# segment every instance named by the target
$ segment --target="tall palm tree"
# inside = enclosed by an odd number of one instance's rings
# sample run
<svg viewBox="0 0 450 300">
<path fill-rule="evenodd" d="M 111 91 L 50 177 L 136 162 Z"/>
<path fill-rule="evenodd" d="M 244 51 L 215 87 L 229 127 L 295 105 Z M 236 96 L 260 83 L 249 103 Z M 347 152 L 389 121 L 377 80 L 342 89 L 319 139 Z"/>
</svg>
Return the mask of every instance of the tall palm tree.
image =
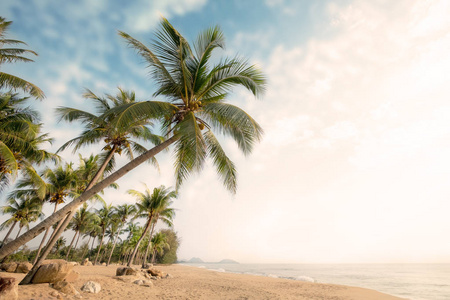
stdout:
<svg viewBox="0 0 450 300">
<path fill-rule="evenodd" d="M 127 204 L 123 204 L 115 208 L 115 216 L 117 217 L 118 223 L 118 228 L 114 241 L 108 260 L 107 265 L 109 265 L 112 255 L 113 252 L 116 246 L 116 244 L 120 234 L 122 233 L 124 225 L 129 217 L 135 214 L 136 212 L 136 206 Z"/>
<path fill-rule="evenodd" d="M 111 219 L 113 212 L 113 208 L 112 204 L 108 204 L 110 205 L 105 205 L 100 209 L 96 211 L 96 214 L 99 220 L 98 224 L 102 230 L 102 233 L 100 243 L 98 247 L 98 251 L 96 256 L 95 258 L 94 265 L 98 264 L 97 263 L 98 258 L 103 245 L 103 241 L 104 239 L 105 233 L 111 221 Z"/>
<path fill-rule="evenodd" d="M 64 247 L 66 243 L 66 239 L 62 237 L 60 238 L 59 238 L 55 244 L 54 249 L 55 249 L 54 254 L 58 253 L 62 247 Z"/>
<path fill-rule="evenodd" d="M 162 186 L 153 189 L 152 193 L 146 185 L 144 193 L 140 192 L 136 190 L 128 190 L 127 192 L 132 195 L 137 199 L 136 205 L 138 209 L 138 213 L 136 214 L 136 218 L 145 218 L 146 222 L 143 233 L 140 237 L 130 258 L 127 265 L 130 266 L 133 262 L 139 247 L 142 240 L 146 235 L 156 215 L 161 213 L 161 212 L 169 207 L 172 203 L 172 199 L 177 197 L 176 192 Z"/>
<path fill-rule="evenodd" d="M 27 196 L 17 199 L 11 198 L 7 201 L 7 205 L 0 207 L 0 212 L 3 214 L 9 214 L 12 216 L 10 218 L 0 225 L 0 230 L 2 230 L 9 227 L 10 228 L 7 233 L 3 240 L 2 245 L 5 243 L 15 227 L 18 223 L 20 228 L 17 236 L 23 227 L 29 227 L 29 223 L 38 220 L 36 219 L 43 216 L 42 211 L 42 203 L 38 198 Z"/>
<path fill-rule="evenodd" d="M 32 62 L 33 60 L 24 56 L 29 54 L 37 56 L 37 53 L 31 50 L 16 48 L 5 48 L 4 45 L 27 45 L 23 42 L 18 40 L 7 39 L 6 34 L 9 28 L 13 21 L 6 21 L 6 19 L 0 16 L 0 68 L 4 63 L 23 62 Z M 33 96 L 39 99 L 41 99 L 45 97 L 44 93 L 35 85 L 23 79 L 13 75 L 4 72 L 0 72 L 0 89 L 5 88 L 14 89 L 18 89 L 31 94 Z"/>
<path fill-rule="evenodd" d="M 33 165 L 38 165 L 50 159 L 57 161 L 58 157 L 53 154 L 41 149 L 44 143 L 51 143 L 52 141 L 47 134 L 41 134 L 42 125 L 39 121 L 39 114 L 34 110 L 24 106 L 28 98 L 19 98 L 17 94 L 5 93 L 0 93 L 0 187 L 0 191 L 9 185 L 16 177 L 19 170 L 37 182 L 41 181 L 34 168 Z"/>
<path fill-rule="evenodd" d="M 264 92 L 265 79 L 262 73 L 254 66 L 248 64 L 245 60 L 237 58 L 223 60 L 210 68 L 209 63 L 213 50 L 224 46 L 223 34 L 218 27 L 209 29 L 201 34 L 195 44 L 195 55 L 185 39 L 172 26 L 166 19 L 162 19 L 161 28 L 157 35 L 158 41 L 154 43 L 155 52 L 125 33 L 120 33 L 146 60 L 156 82 L 160 87 L 156 94 L 167 97 L 172 103 L 160 101 L 149 101 L 122 105 L 108 112 L 106 117 L 112 114 L 117 116 L 110 122 L 118 126 L 128 123 L 134 118 L 138 119 L 143 115 L 163 121 L 167 136 L 166 140 L 128 163 L 91 188 L 86 190 L 82 195 L 34 228 L 0 249 L 0 260 L 4 257 L 73 211 L 91 197 L 135 168 L 175 143 L 176 159 L 177 187 L 189 173 L 201 169 L 207 154 L 211 156 L 226 187 L 233 192 L 236 188 L 236 174 L 234 165 L 224 152 L 211 130 L 216 130 L 235 139 L 240 149 L 246 154 L 250 153 L 253 146 L 261 137 L 262 129 L 247 113 L 235 106 L 224 103 L 227 95 L 235 86 L 242 86 L 257 96 Z M 35 264 L 28 277 L 32 276 L 40 264 Z"/>
</svg>

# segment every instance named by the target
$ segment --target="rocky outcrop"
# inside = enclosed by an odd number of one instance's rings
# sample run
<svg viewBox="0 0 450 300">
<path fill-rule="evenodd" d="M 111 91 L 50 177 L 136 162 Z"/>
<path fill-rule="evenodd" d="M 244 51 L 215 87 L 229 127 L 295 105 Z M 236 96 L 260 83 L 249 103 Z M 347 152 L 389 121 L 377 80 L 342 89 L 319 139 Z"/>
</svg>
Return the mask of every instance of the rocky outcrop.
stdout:
<svg viewBox="0 0 450 300">
<path fill-rule="evenodd" d="M 99 283 L 92 281 L 88 281 L 82 286 L 81 291 L 87 292 L 90 293 L 99 293 L 101 289 L 101 287 Z"/>
<path fill-rule="evenodd" d="M 18 287 L 15 278 L 4 277 L 0 277 L 0 299 L 11 300 L 17 300 L 18 298 Z"/>
<path fill-rule="evenodd" d="M 73 265 L 63 260 L 52 260 L 50 261 L 45 261 L 39 268 L 36 273 L 31 282 L 35 284 L 38 283 L 53 283 L 59 281 L 63 281 L 73 269 Z"/>
<path fill-rule="evenodd" d="M 6 272 L 13 273 L 16 271 L 17 267 L 17 263 L 15 262 L 11 262 L 7 263 L 4 263 L 0 265 L 0 269 Z"/>
<path fill-rule="evenodd" d="M 159 270 L 155 269 L 148 269 L 147 272 L 153 276 L 160 278 L 165 278 L 167 274 L 166 274 Z"/>
<path fill-rule="evenodd" d="M 133 283 L 137 285 L 148 287 L 153 287 L 153 283 L 151 281 L 147 280 L 146 280 L 138 279 L 140 280 L 135 280 Z"/>
<path fill-rule="evenodd" d="M 51 287 L 62 293 L 69 295 L 78 295 L 79 293 L 72 284 L 69 283 L 64 281 L 57 281 L 59 282 L 51 283 L 50 282 L 50 287 Z"/>
<path fill-rule="evenodd" d="M 32 269 L 33 265 L 31 263 L 27 262 L 19 262 L 21 263 L 17 263 L 17 267 L 15 271 L 15 273 L 27 273 Z"/>
</svg>

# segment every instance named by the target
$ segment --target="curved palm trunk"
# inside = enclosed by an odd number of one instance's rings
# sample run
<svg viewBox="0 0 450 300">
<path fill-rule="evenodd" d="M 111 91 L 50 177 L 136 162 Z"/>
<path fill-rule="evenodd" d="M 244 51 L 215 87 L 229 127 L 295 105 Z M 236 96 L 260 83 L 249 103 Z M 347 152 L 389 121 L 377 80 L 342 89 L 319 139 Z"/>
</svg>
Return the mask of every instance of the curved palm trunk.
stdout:
<svg viewBox="0 0 450 300">
<path fill-rule="evenodd" d="M 115 238 L 110 254 L 107 262 L 107 267 L 110 263 L 110 261 L 114 250 L 119 236 L 119 234 L 121 230 L 118 230 L 118 232 Z"/>
<path fill-rule="evenodd" d="M 14 221 L 14 222 L 10 228 L 4 239 L 2 243 L 2 245 L 0 245 L 0 248 L 3 247 L 3 246 L 5 243 L 7 239 L 12 232 L 14 228 L 17 223 L 17 221 Z"/>
<path fill-rule="evenodd" d="M 69 248 L 66 256 L 66 260 L 68 259 L 71 249 L 76 237 L 77 237 L 77 236 L 79 232 L 78 229 L 75 233 L 75 234 L 69 246 Z"/>
<path fill-rule="evenodd" d="M 20 283 L 21 285 L 25 284 L 29 284 L 40 266 L 54 244 L 66 227 L 72 217 L 75 213 L 76 209 L 93 196 L 125 175 L 132 170 L 168 147 L 175 142 L 178 138 L 173 136 L 159 145 L 147 151 L 124 166 L 91 188 L 82 193 L 79 197 L 75 199 L 64 207 L 15 240 L 9 243 L 0 249 L 0 259 L 2 259 L 29 241 L 60 220 L 69 213 L 71 214 L 64 222 L 63 224 L 47 246 L 48 252 L 44 255 L 36 262 L 31 270 Z"/>
<path fill-rule="evenodd" d="M 151 246 L 151 240 L 156 223 L 155 221 L 152 226 L 152 228 L 149 235 L 149 241 L 146 250 L 143 260 L 142 267 L 143 269 L 147 264 L 147 258 L 149 254 L 149 250 Z"/>
<path fill-rule="evenodd" d="M 80 232 L 75 243 L 74 250 L 78 249 L 77 248 L 77 245 L 80 237 L 81 235 L 81 234 Z"/>
<path fill-rule="evenodd" d="M 49 232 L 50 228 L 49 226 L 45 232 L 43 239 L 42 239 L 36 254 L 35 260 L 33 261 L 33 265 L 35 265 L 39 258 L 39 256 L 45 241 Z M 53 214 L 55 213 L 57 209 L 58 204 L 56 201 L 55 206 L 53 213 Z M 48 248 L 48 245 L 47 246 Z"/>
<path fill-rule="evenodd" d="M 147 233 L 150 227 L 151 223 L 151 221 L 152 217 L 150 217 L 146 225 L 145 229 L 143 233 L 139 239 L 128 261 L 127 266 L 130 267 L 133 262 L 138 250 L 140 244 L 143 239 Z"/>
<path fill-rule="evenodd" d="M 106 226 L 104 230 L 103 229 L 102 237 L 100 242 L 98 251 L 95 259 L 94 264 L 95 265 L 97 264 L 97 260 L 100 253 L 102 247 L 105 234 L 106 230 Z"/>
</svg>

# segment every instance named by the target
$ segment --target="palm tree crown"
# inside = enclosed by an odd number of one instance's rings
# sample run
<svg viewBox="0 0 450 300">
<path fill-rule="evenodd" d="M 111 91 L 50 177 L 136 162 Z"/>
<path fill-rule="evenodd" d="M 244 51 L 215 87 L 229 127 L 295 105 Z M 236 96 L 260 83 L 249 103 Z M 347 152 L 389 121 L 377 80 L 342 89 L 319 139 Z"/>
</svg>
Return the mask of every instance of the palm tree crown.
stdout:
<svg viewBox="0 0 450 300">
<path fill-rule="evenodd" d="M 222 148 L 212 130 L 232 137 L 244 154 L 250 153 L 254 144 L 261 139 L 262 130 L 255 120 L 238 107 L 225 103 L 226 98 L 235 86 L 242 86 L 257 96 L 264 92 L 266 79 L 256 66 L 248 64 L 246 60 L 238 57 L 226 58 L 211 66 L 211 55 L 215 49 L 226 47 L 223 34 L 219 27 L 209 28 L 200 34 L 192 48 L 186 40 L 167 20 L 162 18 L 160 29 L 156 33 L 156 40 L 148 47 L 124 32 L 119 33 L 146 61 L 152 77 L 159 87 L 153 96 L 164 96 L 171 105 L 163 107 L 161 102 L 151 101 L 143 102 L 133 105 L 125 105 L 112 111 L 117 114 L 121 109 L 121 117 L 114 120 L 118 126 L 136 118 L 147 116 L 161 117 L 165 134 L 177 136 L 175 151 L 177 159 L 175 165 L 176 170 L 177 188 L 191 172 L 201 170 L 206 157 L 210 156 L 225 186 L 232 192 L 236 192 L 236 171 L 234 165 Z"/>
</svg>

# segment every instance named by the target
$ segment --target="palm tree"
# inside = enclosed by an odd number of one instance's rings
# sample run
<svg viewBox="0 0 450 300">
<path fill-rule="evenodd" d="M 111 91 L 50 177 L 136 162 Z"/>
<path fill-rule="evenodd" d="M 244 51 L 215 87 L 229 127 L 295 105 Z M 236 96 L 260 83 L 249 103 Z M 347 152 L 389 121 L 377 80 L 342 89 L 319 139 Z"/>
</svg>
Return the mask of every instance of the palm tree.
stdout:
<svg viewBox="0 0 450 300">
<path fill-rule="evenodd" d="M 213 50 L 224 46 L 223 35 L 218 27 L 209 29 L 202 33 L 195 44 L 195 55 L 185 40 L 166 19 L 162 19 L 161 29 L 157 34 L 159 41 L 154 44 L 156 54 L 136 40 L 124 33 L 120 33 L 147 61 L 153 76 L 160 87 L 156 94 L 167 97 L 172 103 L 157 101 L 149 101 L 122 105 L 109 111 L 104 117 L 111 115 L 117 115 L 111 122 L 117 126 L 128 123 L 134 118 L 139 119 L 143 115 L 164 121 L 167 138 L 164 142 L 154 147 L 125 165 L 91 188 L 86 190 L 82 195 L 17 239 L 0 249 L 0 260 L 4 257 L 70 213 L 94 195 L 135 168 L 176 142 L 175 150 L 177 154 L 176 170 L 178 187 L 184 179 L 191 172 L 200 170 L 207 153 L 211 156 L 227 188 L 233 192 L 236 188 L 236 173 L 233 164 L 226 155 L 210 129 L 214 129 L 235 139 L 240 149 L 246 154 L 250 153 L 253 146 L 261 137 L 262 129 L 247 113 L 235 106 L 224 103 L 227 95 L 235 86 L 243 86 L 257 96 L 264 91 L 265 79 L 261 72 L 254 66 L 249 65 L 245 60 L 237 58 L 227 59 L 210 68 L 208 64 Z M 35 264 L 30 276 L 40 266 Z M 207 130 L 203 133 L 202 128 Z"/>
<path fill-rule="evenodd" d="M 92 221 L 94 217 L 92 213 L 88 210 L 86 202 L 81 209 L 76 212 L 69 225 L 70 228 L 75 231 L 75 234 L 69 246 L 66 257 L 66 261 L 68 259 L 71 249 L 76 237 L 78 236 L 74 248 L 76 249 L 80 235 L 84 232 Z"/>
<path fill-rule="evenodd" d="M 15 94 L 6 94 L 0 93 L 0 100 L 0 191 L 9 185 L 16 177 L 19 170 L 37 182 L 41 181 L 32 165 L 38 165 L 50 159 L 57 161 L 58 157 L 53 154 L 41 149 L 44 143 L 51 143 L 52 141 L 47 134 L 41 134 L 42 124 L 39 123 L 39 116 L 37 112 L 27 107 L 23 107 L 28 98 L 20 98 Z"/>
<path fill-rule="evenodd" d="M 94 265 L 96 265 L 102 247 L 105 234 L 106 230 L 110 223 L 113 212 L 113 208 L 112 204 L 108 204 L 110 205 L 104 205 L 101 209 L 96 211 L 96 214 L 99 219 L 99 223 L 98 224 L 102 230 L 102 234 L 101 239 L 96 257 L 95 258 Z"/>
<path fill-rule="evenodd" d="M 144 230 L 138 241 L 132 254 L 129 260 L 127 265 L 130 266 L 133 262 L 137 252 L 140 244 L 142 240 L 146 235 L 156 215 L 160 214 L 164 210 L 168 208 L 172 203 L 172 198 L 176 198 L 177 196 L 176 192 L 162 186 L 153 189 L 153 192 L 150 191 L 147 186 L 144 193 L 134 190 L 128 190 L 127 192 L 132 195 L 136 198 L 138 202 L 136 204 L 138 209 L 138 213 L 136 214 L 136 218 L 146 218 L 146 225 L 144 226 Z"/>
<path fill-rule="evenodd" d="M 99 97 L 89 90 L 85 92 L 84 97 L 93 101 L 97 109 L 96 114 L 69 107 L 58 107 L 57 112 L 61 119 L 70 122 L 79 121 L 85 125 L 85 129 L 80 136 L 70 140 L 60 147 L 58 151 L 62 151 L 70 146 L 74 146 L 73 152 L 75 152 L 84 146 L 101 143 L 106 143 L 103 148 L 106 152 L 103 154 L 101 167 L 97 170 L 101 174 L 108 165 L 110 172 L 115 164 L 114 154 L 121 154 L 123 150 L 127 156 L 131 161 L 134 157 L 133 152 L 141 154 L 148 150 L 135 140 L 148 141 L 156 145 L 160 144 L 163 139 L 159 136 L 152 133 L 148 127 L 152 125 L 149 116 L 145 116 L 122 123 L 121 126 L 114 126 L 113 119 L 118 116 L 110 114 L 105 118 L 105 114 L 109 112 L 113 108 L 136 103 L 135 93 L 125 91 L 119 88 L 119 93 L 115 96 L 106 94 L 106 98 Z M 153 157 L 150 161 L 158 168 L 157 160 Z"/>
<path fill-rule="evenodd" d="M 42 211 L 42 205 L 41 201 L 37 198 L 26 196 L 19 199 L 11 198 L 7 201 L 7 205 L 1 207 L 0 212 L 3 214 L 9 214 L 12 216 L 10 218 L 0 225 L 0 231 L 8 227 L 10 228 L 7 233 L 3 240 L 2 245 L 5 243 L 12 232 L 16 224 L 19 223 L 19 230 L 18 235 L 23 227 L 29 227 L 29 223 L 37 220 L 37 218 L 43 216 Z"/>
<path fill-rule="evenodd" d="M 32 62 L 32 60 L 22 55 L 32 54 L 37 56 L 37 53 L 31 50 L 16 48 L 4 48 L 3 45 L 27 45 L 23 42 L 18 40 L 7 39 L 5 35 L 7 31 L 12 23 L 12 21 L 6 21 L 6 19 L 0 16 L 0 66 L 5 63 L 11 63 L 19 61 L 26 62 Z M 45 97 L 44 93 L 35 85 L 25 80 L 10 74 L 0 72 L 0 89 L 4 88 L 15 89 L 19 89 L 25 92 L 29 93 L 36 98 L 41 99 Z"/>
<path fill-rule="evenodd" d="M 155 235 L 151 240 L 152 250 L 153 248 L 152 259 L 152 265 L 154 262 L 156 257 L 156 253 L 161 254 L 163 253 L 164 249 L 170 249 L 170 246 L 167 241 L 165 233 L 159 232 L 155 234 Z"/>
<path fill-rule="evenodd" d="M 151 241 L 153 234 L 153 232 L 158 221 L 160 220 L 166 224 L 167 226 L 172 227 L 173 225 L 173 219 L 175 215 L 175 209 L 169 207 L 167 207 L 173 203 L 171 202 L 167 202 L 165 203 L 166 207 L 162 207 L 157 211 L 155 213 L 152 221 L 152 225 L 151 230 L 149 236 L 149 240 Z M 150 241 L 147 246 L 142 264 L 142 268 L 144 268 L 147 264 L 147 256 L 148 258 L 150 248 L 152 244 Z"/>
<path fill-rule="evenodd" d="M 122 233 L 124 225 L 129 217 L 135 214 L 136 212 L 136 206 L 127 204 L 122 204 L 124 205 L 119 205 L 115 210 L 115 214 L 118 220 L 118 227 L 117 231 L 111 251 L 108 260 L 107 265 L 109 265 L 111 260 L 112 254 L 116 246 L 116 244 L 120 234 Z"/>
<path fill-rule="evenodd" d="M 76 171 L 71 163 L 65 163 L 67 164 L 58 166 L 54 169 L 48 168 L 43 171 L 42 177 L 47 180 L 45 187 L 46 191 L 46 195 L 45 200 L 54 205 L 53 213 L 55 213 L 59 204 L 64 204 L 67 197 L 73 197 L 76 193 L 78 182 L 78 175 Z M 48 234 L 50 228 L 47 228 L 42 239 L 38 249 L 34 263 L 38 260 L 41 251 Z M 21 188 L 29 185 L 33 186 L 33 182 L 28 181 L 24 181 L 18 184 Z M 49 250 L 53 248 L 53 245 L 49 246 Z"/>
<path fill-rule="evenodd" d="M 59 252 L 61 248 L 65 246 L 66 242 L 66 239 L 62 237 L 60 238 L 59 238 L 55 244 L 54 248 L 55 250 L 54 252 L 55 254 Z"/>
</svg>

